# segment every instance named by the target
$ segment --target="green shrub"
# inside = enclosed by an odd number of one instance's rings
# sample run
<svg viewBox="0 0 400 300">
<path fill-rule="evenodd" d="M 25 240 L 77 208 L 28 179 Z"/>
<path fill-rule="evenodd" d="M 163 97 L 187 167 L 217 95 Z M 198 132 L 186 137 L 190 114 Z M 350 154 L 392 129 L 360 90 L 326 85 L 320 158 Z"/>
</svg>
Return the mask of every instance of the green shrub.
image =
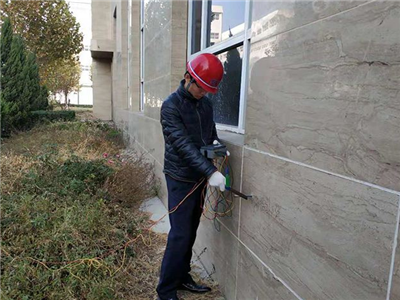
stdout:
<svg viewBox="0 0 400 300">
<path fill-rule="evenodd" d="M 35 111 L 31 112 L 31 116 L 33 123 L 44 121 L 60 121 L 58 120 L 67 121 L 73 121 L 75 118 L 75 112 L 73 111 L 48 111 L 38 110 L 40 111 Z"/>
<path fill-rule="evenodd" d="M 64 190 L 68 191 L 75 191 L 76 194 L 81 193 L 85 190 L 95 193 L 97 188 L 101 186 L 105 182 L 106 178 L 112 174 L 113 170 L 108 166 L 104 164 L 104 160 L 100 160 L 86 161 L 76 156 L 73 156 L 63 164 L 59 170 L 59 174 L 64 180 L 65 185 Z"/>
</svg>

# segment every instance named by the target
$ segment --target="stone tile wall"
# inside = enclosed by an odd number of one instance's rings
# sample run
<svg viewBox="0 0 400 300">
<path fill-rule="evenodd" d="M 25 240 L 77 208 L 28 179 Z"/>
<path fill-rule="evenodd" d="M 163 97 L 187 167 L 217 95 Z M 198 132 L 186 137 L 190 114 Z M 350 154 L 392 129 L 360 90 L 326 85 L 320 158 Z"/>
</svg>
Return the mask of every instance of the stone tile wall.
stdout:
<svg viewBox="0 0 400 300">
<path fill-rule="evenodd" d="M 230 157 L 236 188 L 254 196 L 251 200 L 233 198 L 234 208 L 230 217 L 220 218 L 215 223 L 202 220 L 195 248 L 196 256 L 201 259 L 211 277 L 217 280 L 227 299 L 388 299 L 400 299 L 400 252 L 398 245 L 400 182 L 400 81 L 400 3 L 393 1 L 253 1 L 252 16 L 252 33 L 249 68 L 249 84 L 246 107 L 246 127 L 244 136 L 222 132 L 220 136 L 232 153 Z M 162 102 L 177 86 L 185 70 L 186 48 L 187 3 L 181 1 L 149 0 L 146 7 L 145 44 L 145 112 L 127 111 L 128 94 L 123 94 L 126 75 L 123 45 L 120 56 L 115 54 L 113 70 L 114 119 L 129 138 L 131 146 L 147 154 L 160 181 L 160 196 L 166 204 L 166 191 L 163 174 L 163 139 L 159 122 L 159 112 Z"/>
</svg>

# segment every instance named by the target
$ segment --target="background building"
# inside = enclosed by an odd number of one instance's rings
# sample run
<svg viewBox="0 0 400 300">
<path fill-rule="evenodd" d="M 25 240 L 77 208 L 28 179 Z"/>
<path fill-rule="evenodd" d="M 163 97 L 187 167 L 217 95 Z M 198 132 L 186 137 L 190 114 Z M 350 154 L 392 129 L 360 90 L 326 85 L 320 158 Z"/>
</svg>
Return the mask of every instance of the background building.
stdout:
<svg viewBox="0 0 400 300">
<path fill-rule="evenodd" d="M 83 49 L 79 55 L 79 60 L 81 65 L 80 90 L 72 93 L 68 97 L 70 101 L 70 104 L 91 105 L 93 104 L 93 95 L 91 73 L 92 58 L 90 51 L 90 46 L 92 33 L 91 6 L 91 0 L 67 0 L 70 6 L 70 10 L 77 20 L 80 25 L 80 31 L 83 35 Z M 58 95 L 58 98 L 64 103 L 65 100 L 63 95 Z"/>
<path fill-rule="evenodd" d="M 216 43 L 220 42 L 222 39 L 222 25 L 223 11 L 223 7 L 214 5 L 212 7 L 210 31 L 210 46 L 214 45 Z"/>
<path fill-rule="evenodd" d="M 215 230 L 215 224 L 206 220 L 201 223 L 195 248 L 207 270 L 219 283 L 227 299 L 400 299 L 400 249 L 398 245 L 400 178 L 400 111 L 399 107 L 400 79 L 400 3 L 396 1 L 280 1 L 180 1 L 164 0 L 128 1 L 92 1 L 92 38 L 94 113 L 101 118 L 114 120 L 134 147 L 144 151 L 155 164 L 155 171 L 162 183 L 160 197 L 166 201 L 162 169 L 164 148 L 159 116 L 162 101 L 178 87 L 184 73 L 186 61 L 202 52 L 210 52 L 218 55 L 224 63 L 225 73 L 220 92 L 212 97 L 219 134 L 231 152 L 230 160 L 235 176 L 234 187 L 254 196 L 251 200 L 234 199 L 235 207 L 231 217 L 218 219 L 219 231 Z"/>
</svg>

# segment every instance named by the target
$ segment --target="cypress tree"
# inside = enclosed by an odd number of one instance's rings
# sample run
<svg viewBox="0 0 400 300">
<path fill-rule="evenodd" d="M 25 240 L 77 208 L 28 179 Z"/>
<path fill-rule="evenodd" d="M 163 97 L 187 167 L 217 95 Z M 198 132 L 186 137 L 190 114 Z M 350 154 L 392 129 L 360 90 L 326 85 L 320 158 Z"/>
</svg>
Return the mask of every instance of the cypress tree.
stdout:
<svg viewBox="0 0 400 300">
<path fill-rule="evenodd" d="M 6 85 L 7 79 L 4 75 L 5 67 L 10 54 L 13 35 L 10 19 L 6 18 L 1 28 L 0 43 L 0 100 L 1 122 L 1 136 L 3 137 L 9 135 L 9 128 L 6 126 L 10 123 L 9 120 L 9 113 L 11 108 L 11 104 L 6 102 L 3 95 L 3 91 Z"/>
<path fill-rule="evenodd" d="M 28 70 L 25 66 L 26 58 L 26 54 L 22 38 L 14 35 L 8 59 L 4 66 L 4 71 L 2 75 L 4 77 L 5 85 L 2 89 L 2 101 L 8 102 L 9 115 L 7 119 L 11 128 L 22 129 L 28 120 L 29 104 L 29 100 L 30 94 L 26 85 L 25 81 L 28 76 Z"/>
<path fill-rule="evenodd" d="M 8 136 L 12 129 L 25 129 L 29 120 L 29 114 L 31 110 L 41 110 L 48 108 L 48 91 L 46 87 L 40 86 L 40 82 L 39 69 L 37 64 L 36 57 L 33 53 L 27 52 L 22 38 L 13 34 L 10 21 L 7 17 L 2 25 L 0 39 L 1 53 L 1 92 L 0 96 L 1 112 L 1 136 Z"/>
<path fill-rule="evenodd" d="M 35 55 L 32 53 L 28 53 L 26 61 L 24 68 L 25 72 L 24 71 L 25 81 L 26 95 L 29 99 L 30 110 L 39 110 L 43 109 L 42 105 L 41 94 L 40 80 L 39 73 L 39 69 L 37 64 Z"/>
<path fill-rule="evenodd" d="M 10 134 L 10 116 L 11 104 L 1 99 L 0 103 L 1 117 L 1 137 L 8 137 Z"/>
<path fill-rule="evenodd" d="M 48 108 L 49 104 L 48 100 L 49 96 L 49 91 L 46 86 L 41 86 L 40 93 L 40 110 L 46 110 Z"/>
<path fill-rule="evenodd" d="M 11 48 L 12 41 L 13 37 L 13 34 L 10 19 L 6 18 L 1 28 L 0 45 L 1 64 L 1 68 L 3 72 L 3 67 L 8 59 Z"/>
</svg>

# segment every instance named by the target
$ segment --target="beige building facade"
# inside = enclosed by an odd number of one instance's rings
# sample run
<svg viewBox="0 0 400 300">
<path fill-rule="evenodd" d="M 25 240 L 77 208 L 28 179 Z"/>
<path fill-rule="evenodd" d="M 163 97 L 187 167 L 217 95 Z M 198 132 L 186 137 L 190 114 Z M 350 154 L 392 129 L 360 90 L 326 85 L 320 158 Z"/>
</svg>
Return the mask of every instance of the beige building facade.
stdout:
<svg viewBox="0 0 400 300">
<path fill-rule="evenodd" d="M 219 135 L 231 152 L 230 161 L 234 176 L 234 187 L 253 196 L 251 200 L 235 198 L 231 217 L 217 218 L 218 230 L 213 222 L 204 219 L 199 229 L 195 251 L 211 277 L 218 282 L 226 299 L 394 299 L 400 299 L 400 249 L 399 245 L 400 188 L 400 1 L 194 1 L 156 0 L 134 1 L 116 0 L 112 1 L 92 1 L 93 113 L 101 119 L 114 121 L 130 142 L 130 146 L 145 152 L 153 162 L 161 184 L 159 196 L 166 203 L 166 189 L 162 172 L 164 147 L 159 115 L 163 100 L 178 87 L 185 71 L 186 61 L 202 52 L 216 53 L 224 63 L 225 73 L 220 92 L 213 99 Z M 221 41 L 210 35 L 212 21 L 221 21 Z M 212 19 L 212 6 L 217 7 L 219 16 Z"/>
</svg>

